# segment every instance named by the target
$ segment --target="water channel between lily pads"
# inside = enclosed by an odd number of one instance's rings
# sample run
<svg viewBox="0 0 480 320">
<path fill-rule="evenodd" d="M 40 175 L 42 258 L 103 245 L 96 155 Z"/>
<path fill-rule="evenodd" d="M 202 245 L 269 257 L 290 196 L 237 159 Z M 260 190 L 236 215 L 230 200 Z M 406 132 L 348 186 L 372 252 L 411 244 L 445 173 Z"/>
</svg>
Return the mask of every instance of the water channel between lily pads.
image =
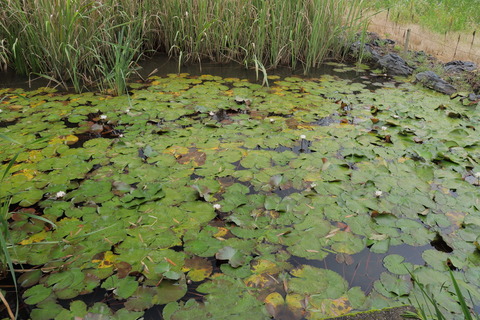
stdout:
<svg viewBox="0 0 480 320">
<path fill-rule="evenodd" d="M 9 225 L 12 260 L 28 270 L 18 273 L 22 299 L 21 317 L 36 319 L 139 319 L 323 319 L 351 312 L 410 304 L 425 309 L 420 287 L 411 280 L 412 275 L 425 286 L 449 319 L 461 319 L 461 310 L 448 271 L 453 272 L 471 308 L 480 305 L 480 204 L 478 200 L 480 147 L 478 143 L 479 105 L 464 106 L 461 102 L 416 86 L 404 78 L 390 78 L 375 70 L 332 62 L 306 76 L 287 70 L 270 71 L 266 87 L 262 74 L 257 81 L 254 71 L 235 66 L 204 65 L 185 68 L 177 75 L 177 65 L 158 58 L 145 63 L 142 78 L 160 69 L 153 77 L 131 81 L 128 95 L 116 97 L 91 93 L 71 94 L 40 87 L 19 89 L 7 88 L 0 74 L 0 133 L 19 142 L 0 140 L 2 171 L 9 169 L 6 181 L 0 186 L 0 201 L 11 197 Z M 15 87 L 21 87 L 21 81 L 10 75 L 4 77 Z M 6 296 L 14 304 L 13 293 Z"/>
</svg>

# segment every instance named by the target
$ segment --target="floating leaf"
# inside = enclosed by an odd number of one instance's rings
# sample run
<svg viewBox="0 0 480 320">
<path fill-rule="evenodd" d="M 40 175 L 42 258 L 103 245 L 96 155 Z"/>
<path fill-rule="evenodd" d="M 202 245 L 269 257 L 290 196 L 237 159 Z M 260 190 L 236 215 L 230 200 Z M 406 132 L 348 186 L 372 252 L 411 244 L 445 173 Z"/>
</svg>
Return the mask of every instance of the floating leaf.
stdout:
<svg viewBox="0 0 480 320">
<path fill-rule="evenodd" d="M 401 275 L 405 275 L 412 271 L 413 267 L 414 266 L 410 263 L 403 262 L 405 258 L 399 255 L 395 254 L 393 254 L 386 256 L 383 261 L 385 267 L 389 271 L 394 274 Z"/>
<path fill-rule="evenodd" d="M 336 317 L 344 315 L 350 312 L 352 308 L 349 301 L 347 296 L 343 296 L 336 299 L 319 299 L 318 297 L 314 297 L 310 302 L 311 306 L 311 312 L 314 319 L 316 314 L 319 314 L 320 318 L 331 317 Z"/>
<path fill-rule="evenodd" d="M 52 292 L 52 288 L 39 284 L 26 290 L 23 295 L 24 301 L 26 303 L 32 305 L 36 304 L 43 301 L 44 300 L 49 297 Z"/>
<path fill-rule="evenodd" d="M 395 296 L 405 296 L 409 294 L 412 284 L 408 281 L 404 281 L 407 279 L 402 279 L 396 276 L 383 272 L 380 277 L 380 280 L 375 281 L 374 285 L 375 289 L 381 293 L 386 293 L 387 297 L 392 295 Z"/>
<path fill-rule="evenodd" d="M 98 263 L 98 268 L 108 268 L 113 267 L 114 263 L 115 262 L 117 257 L 111 251 L 107 251 L 107 252 L 102 253 L 95 256 L 92 260 L 93 263 Z"/>
<path fill-rule="evenodd" d="M 225 246 L 216 253 L 215 257 L 219 260 L 228 260 L 229 264 L 233 267 L 235 268 L 241 266 L 245 261 L 245 256 L 239 251 L 229 246 Z"/>
<path fill-rule="evenodd" d="M 133 295 L 139 285 L 135 278 L 129 276 L 121 279 L 114 275 L 108 278 L 103 282 L 101 287 L 109 290 L 113 290 L 113 293 L 123 299 L 126 299 Z"/>
<path fill-rule="evenodd" d="M 190 259 L 186 259 L 185 262 L 184 270 L 188 272 L 188 277 L 193 281 L 202 281 L 211 274 L 213 270 L 213 266 L 208 260 L 196 257 Z"/>
<path fill-rule="evenodd" d="M 304 265 L 291 271 L 291 274 L 295 277 L 288 281 L 288 287 L 294 292 L 300 294 L 312 295 L 313 294 L 320 298 L 331 298 L 335 299 L 338 298 L 347 291 L 348 285 L 346 281 L 339 275 L 333 271 L 314 267 L 308 265 Z"/>
<path fill-rule="evenodd" d="M 292 294 L 287 295 L 285 299 L 278 292 L 274 292 L 265 297 L 265 306 L 270 315 L 271 315 L 276 319 L 301 319 L 303 316 L 303 308 L 301 301 L 304 299 L 300 295 Z"/>
<path fill-rule="evenodd" d="M 35 234 L 28 238 L 21 241 L 19 244 L 24 245 L 26 245 L 39 242 L 45 240 L 45 239 L 48 235 L 48 233 L 44 230 L 40 232 L 36 234 Z"/>
</svg>

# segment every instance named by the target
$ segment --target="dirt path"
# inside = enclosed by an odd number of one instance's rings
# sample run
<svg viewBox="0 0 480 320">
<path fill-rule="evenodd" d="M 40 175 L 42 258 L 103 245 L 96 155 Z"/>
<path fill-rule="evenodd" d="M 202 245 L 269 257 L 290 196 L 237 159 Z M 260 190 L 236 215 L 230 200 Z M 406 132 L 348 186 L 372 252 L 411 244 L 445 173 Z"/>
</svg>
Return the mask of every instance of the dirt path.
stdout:
<svg viewBox="0 0 480 320">
<path fill-rule="evenodd" d="M 418 51 L 422 50 L 437 57 L 440 60 L 446 62 L 453 60 L 461 60 L 472 61 L 480 65 L 480 27 L 475 37 L 473 33 L 473 29 L 471 33 L 462 33 L 452 32 L 445 35 L 434 33 L 414 24 L 398 24 L 391 21 L 388 17 L 387 12 L 383 12 L 372 17 L 368 29 L 369 31 L 377 33 L 381 38 L 389 38 L 394 40 L 403 47 L 406 39 L 407 30 L 410 29 L 410 37 L 408 49 Z"/>
</svg>

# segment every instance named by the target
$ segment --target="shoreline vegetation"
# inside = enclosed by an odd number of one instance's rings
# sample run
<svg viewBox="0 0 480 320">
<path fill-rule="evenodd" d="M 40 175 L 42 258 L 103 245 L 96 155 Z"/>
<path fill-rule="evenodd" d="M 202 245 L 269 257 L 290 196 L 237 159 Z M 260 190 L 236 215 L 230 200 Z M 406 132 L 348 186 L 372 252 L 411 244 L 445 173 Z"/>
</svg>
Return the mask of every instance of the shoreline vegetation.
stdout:
<svg viewBox="0 0 480 320">
<path fill-rule="evenodd" d="M 177 59 L 179 66 L 184 63 L 208 60 L 216 62 L 235 61 L 262 72 L 280 65 L 287 65 L 293 68 L 301 66 L 306 70 L 318 66 L 327 58 L 343 58 L 352 43 L 357 40 L 359 31 L 365 30 L 367 21 L 363 14 L 367 4 L 361 0 L 301 0 L 297 1 L 231 0 L 220 1 L 210 0 L 201 1 L 189 0 L 148 0 L 138 1 L 116 0 L 93 1 L 85 0 L 38 0 L 32 1 L 10 0 L 0 0 L 0 67 L 9 67 L 21 74 L 44 77 L 60 86 L 67 88 L 71 86 L 78 92 L 93 88 L 113 94 L 123 94 L 126 89 L 126 80 L 135 70 L 137 61 L 142 57 L 158 52 L 164 52 Z"/>
<path fill-rule="evenodd" d="M 384 0 L 369 0 L 369 4 L 377 10 L 386 11 L 392 22 L 404 24 L 416 24 L 438 34 L 447 34 L 453 32 L 462 32 L 471 33 L 475 31 L 479 32 L 478 27 L 480 23 L 480 12 L 477 10 L 480 5 L 480 0 Z"/>
</svg>

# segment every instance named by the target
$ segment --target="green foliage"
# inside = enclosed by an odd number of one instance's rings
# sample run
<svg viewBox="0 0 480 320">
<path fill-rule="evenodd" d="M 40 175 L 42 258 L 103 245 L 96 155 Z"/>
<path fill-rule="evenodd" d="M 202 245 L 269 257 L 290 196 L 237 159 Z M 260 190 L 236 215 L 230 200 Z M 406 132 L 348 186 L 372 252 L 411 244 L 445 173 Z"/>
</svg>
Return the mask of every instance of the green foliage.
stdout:
<svg viewBox="0 0 480 320">
<path fill-rule="evenodd" d="M 417 298 L 419 313 L 409 313 L 405 315 L 405 317 L 426 320 L 428 319 L 443 320 L 449 319 L 449 316 L 442 312 L 439 307 L 441 304 L 432 292 L 429 291 L 425 284 L 422 283 L 421 279 L 417 278 L 409 271 L 410 275 L 416 286 L 420 289 L 421 296 L 426 304 L 419 303 L 419 297 L 415 297 Z M 457 301 L 461 308 L 463 319 L 468 320 L 480 319 L 480 316 L 476 314 L 470 309 L 459 285 L 459 283 L 451 270 L 449 270 L 449 274 L 454 290 L 454 294 Z"/>
<path fill-rule="evenodd" d="M 159 50 L 177 58 L 180 65 L 188 61 L 200 62 L 205 59 L 221 62 L 238 61 L 261 72 L 267 85 L 266 69 L 282 64 L 295 67 L 298 62 L 306 69 L 317 66 L 328 57 L 340 58 L 344 55 L 358 32 L 364 29 L 365 21 L 362 17 L 363 1 L 330 0 L 272 1 L 250 0 L 246 1 L 230 0 L 220 2 L 211 0 L 199 2 L 185 0 L 181 1 L 172 0 L 162 1 L 147 0 L 143 1 L 112 0 L 97 2 L 85 0 L 52 1 L 48 0 L 34 1 L 0 0 L 0 67 L 8 65 L 20 73 L 40 75 L 66 88 L 72 84 L 77 93 L 87 88 L 95 87 L 112 94 L 124 94 L 126 87 L 126 80 L 136 69 L 135 62 L 143 55 Z"/>
<path fill-rule="evenodd" d="M 8 269 L 15 288 L 15 292 L 18 292 L 18 286 L 13 264 L 15 263 L 10 254 L 11 249 L 13 246 L 8 221 L 10 218 L 10 205 L 12 201 L 11 197 L 0 192 L 0 270 L 2 274 Z M 5 181 L 21 152 L 19 151 L 13 155 L 13 156 L 3 171 L 3 173 L 0 178 L 0 186 L 5 186 Z M 55 227 L 53 223 L 43 217 L 39 217 L 26 213 L 24 213 L 27 217 L 40 220 L 50 224 Z M 17 145 L 21 145 L 19 142 L 5 135 L 0 134 L 0 138 L 4 140 Z M 16 307 L 15 318 L 18 313 L 18 295 L 16 298 Z M 34 141 L 32 144 L 43 141 L 41 140 Z M 6 306 L 10 311 L 9 306 Z"/>
<path fill-rule="evenodd" d="M 116 1 L 94 2 L 81 0 L 24 2 L 19 0 L 11 1 L 2 0 L 0 12 L 0 36 L 7 51 L 1 51 L 7 58 L 8 65 L 14 67 L 17 72 L 24 74 L 37 74 L 67 88 L 71 83 L 76 91 L 82 91 L 85 87 L 98 86 L 102 89 L 108 89 L 117 94 L 124 93 L 126 79 L 134 69 L 133 64 L 140 54 L 139 49 L 143 36 L 141 27 L 143 19 L 141 8 L 137 8 L 135 4 L 127 2 L 121 4 Z"/>
<path fill-rule="evenodd" d="M 351 311 L 395 306 L 404 304 L 425 305 L 420 288 L 409 281 L 408 271 L 427 285 L 442 312 L 456 318 L 463 313 L 448 275 L 446 261 L 465 272 L 456 272 L 457 282 L 469 308 L 478 303 L 480 220 L 477 201 L 479 181 L 478 109 L 410 83 L 366 77 L 365 72 L 335 63 L 332 74 L 310 79 L 270 77 L 269 89 L 242 79 L 209 76 L 169 75 L 130 85 L 129 96 L 60 93 L 44 88 L 33 91 L 0 89 L 1 106 L 0 121 L 7 135 L 17 138 L 19 144 L 0 139 L 2 171 L 6 173 L 0 191 L 14 206 L 2 226 L 9 234 L 7 247 L 11 262 L 33 265 L 35 270 L 24 273 L 18 281 L 26 290 L 23 298 L 33 306 L 32 319 L 68 319 L 89 314 L 121 319 L 136 319 L 149 309 L 162 305 L 165 319 L 213 318 L 260 319 L 318 319 L 343 315 Z M 380 271 L 367 270 L 372 278 L 370 291 L 352 285 L 343 269 L 362 263 L 361 256 L 376 257 L 385 268 Z M 124 305 L 115 313 L 103 302 L 81 303 L 82 296 L 102 287 L 111 297 Z M 400 245 L 421 254 L 418 261 L 388 251 Z M 424 246 L 441 239 L 452 252 L 440 252 Z M 335 261 L 340 265 L 337 271 L 327 270 Z M 337 77 L 346 74 L 354 77 L 354 82 Z M 73 299 L 70 304 L 59 303 L 60 299 Z"/>
<path fill-rule="evenodd" d="M 461 31 L 472 32 L 480 22 L 480 16 L 476 10 L 480 4 L 478 0 L 424 0 L 420 1 L 412 0 L 408 0 L 394 1 L 390 0 L 386 1 L 371 0 L 370 3 L 381 9 L 389 9 L 389 14 L 392 19 L 397 22 L 411 22 L 420 24 L 440 33 L 444 33 L 454 31 Z"/>
</svg>

